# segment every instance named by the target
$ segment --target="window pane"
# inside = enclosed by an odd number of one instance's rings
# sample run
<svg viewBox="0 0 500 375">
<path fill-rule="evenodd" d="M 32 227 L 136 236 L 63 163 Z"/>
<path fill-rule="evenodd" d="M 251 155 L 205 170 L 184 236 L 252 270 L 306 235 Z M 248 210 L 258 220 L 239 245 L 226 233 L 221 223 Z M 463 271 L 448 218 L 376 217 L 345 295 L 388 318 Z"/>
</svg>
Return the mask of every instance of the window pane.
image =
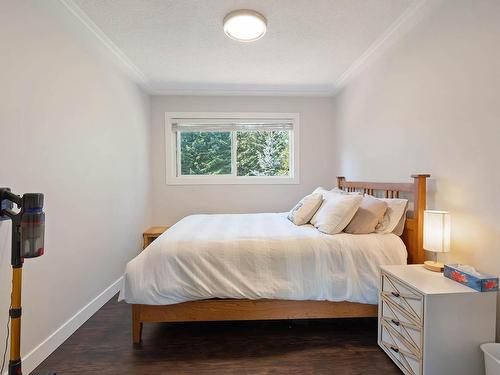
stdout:
<svg viewBox="0 0 500 375">
<path fill-rule="evenodd" d="M 231 174 L 231 132 L 181 132 L 180 136 L 181 162 L 181 175 L 220 175 Z"/>
<path fill-rule="evenodd" d="M 289 176 L 289 131 L 237 131 L 237 176 Z"/>
</svg>

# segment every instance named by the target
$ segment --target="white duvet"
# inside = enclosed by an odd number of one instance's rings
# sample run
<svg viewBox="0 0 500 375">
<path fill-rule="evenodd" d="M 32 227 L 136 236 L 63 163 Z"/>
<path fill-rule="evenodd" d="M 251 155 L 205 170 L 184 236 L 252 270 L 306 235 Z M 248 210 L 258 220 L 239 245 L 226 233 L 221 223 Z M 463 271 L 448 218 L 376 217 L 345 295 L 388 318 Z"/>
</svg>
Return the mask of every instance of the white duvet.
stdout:
<svg viewBox="0 0 500 375">
<path fill-rule="evenodd" d="M 165 305 L 195 300 L 214 298 L 312 300 L 347 301 L 377 304 L 377 288 L 379 280 L 379 266 L 389 264 L 405 264 L 407 256 L 406 249 L 401 239 L 393 234 L 352 235 L 343 233 L 335 235 L 322 234 L 311 225 L 296 226 L 281 213 L 214 215 L 195 215 L 184 218 L 163 234 L 139 255 L 128 263 L 120 298 L 129 303 Z"/>
</svg>

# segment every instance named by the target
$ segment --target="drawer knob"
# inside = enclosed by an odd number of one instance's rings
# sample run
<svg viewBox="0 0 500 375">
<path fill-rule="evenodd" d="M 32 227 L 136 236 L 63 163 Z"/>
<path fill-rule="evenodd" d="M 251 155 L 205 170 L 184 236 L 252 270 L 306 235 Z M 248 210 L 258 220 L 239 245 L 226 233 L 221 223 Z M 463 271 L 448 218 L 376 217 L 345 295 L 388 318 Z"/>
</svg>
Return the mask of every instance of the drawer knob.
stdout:
<svg viewBox="0 0 500 375">
<path fill-rule="evenodd" d="M 393 346 L 391 346 L 390 349 L 397 353 L 399 352 L 399 349 Z"/>
<path fill-rule="evenodd" d="M 391 322 L 397 326 L 401 325 L 400 324 L 400 322 L 394 319 L 391 319 Z"/>
<path fill-rule="evenodd" d="M 400 294 L 397 292 L 391 292 L 392 295 L 396 297 L 400 297 Z"/>
</svg>

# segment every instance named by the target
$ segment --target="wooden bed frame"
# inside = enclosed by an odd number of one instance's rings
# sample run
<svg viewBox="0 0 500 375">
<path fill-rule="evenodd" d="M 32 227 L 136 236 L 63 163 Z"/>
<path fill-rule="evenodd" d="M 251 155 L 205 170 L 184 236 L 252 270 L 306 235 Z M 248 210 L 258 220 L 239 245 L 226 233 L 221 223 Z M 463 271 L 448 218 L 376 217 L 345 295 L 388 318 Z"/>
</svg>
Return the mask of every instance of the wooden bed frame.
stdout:
<svg viewBox="0 0 500 375">
<path fill-rule="evenodd" d="M 144 322 L 182 322 L 205 321 L 258 320 L 287 319 L 377 317 L 377 305 L 348 302 L 277 300 L 212 299 L 193 301 L 170 305 L 154 305 L 132 304 L 132 312 L 133 344 L 141 343 L 142 327 Z M 428 174 L 411 175 L 414 181 L 410 183 L 395 183 L 361 182 L 348 181 L 343 177 L 337 177 L 337 184 L 339 188 L 349 192 L 358 191 L 369 194 L 382 195 L 388 198 L 397 198 L 402 192 L 413 204 L 413 210 L 409 210 L 402 238 L 408 251 L 408 264 L 422 264 L 424 260 L 423 239 L 423 213 L 426 206 L 426 178 L 431 176 Z"/>
</svg>

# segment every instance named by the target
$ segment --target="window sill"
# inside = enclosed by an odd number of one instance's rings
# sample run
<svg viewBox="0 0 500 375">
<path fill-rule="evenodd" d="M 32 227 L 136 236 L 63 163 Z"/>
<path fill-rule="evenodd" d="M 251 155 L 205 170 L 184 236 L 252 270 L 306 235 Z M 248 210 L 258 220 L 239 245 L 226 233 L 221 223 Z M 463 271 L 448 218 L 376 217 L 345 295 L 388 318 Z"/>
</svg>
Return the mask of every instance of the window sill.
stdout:
<svg viewBox="0 0 500 375">
<path fill-rule="evenodd" d="M 299 177 L 255 177 L 251 176 L 247 177 L 227 177 L 223 176 L 219 177 L 214 176 L 204 177 L 192 176 L 194 177 L 183 176 L 185 177 L 173 177 L 167 178 L 166 183 L 168 185 L 272 185 L 295 184 L 299 184 Z"/>
</svg>

